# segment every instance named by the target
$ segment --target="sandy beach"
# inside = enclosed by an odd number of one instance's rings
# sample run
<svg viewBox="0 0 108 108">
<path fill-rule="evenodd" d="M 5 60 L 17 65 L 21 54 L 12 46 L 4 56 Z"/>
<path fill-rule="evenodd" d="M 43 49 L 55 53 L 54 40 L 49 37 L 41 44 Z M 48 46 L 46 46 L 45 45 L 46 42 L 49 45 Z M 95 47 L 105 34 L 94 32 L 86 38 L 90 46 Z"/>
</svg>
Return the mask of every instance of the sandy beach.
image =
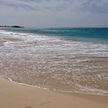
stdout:
<svg viewBox="0 0 108 108">
<path fill-rule="evenodd" d="M 12 82 L 10 82 L 5 79 L 0 78 L 0 107 L 3 108 L 107 108 L 108 106 L 108 97 L 106 96 L 99 96 L 79 94 L 64 94 L 47 90 L 42 89 L 34 87 L 31 87 L 19 84 Z"/>
<path fill-rule="evenodd" d="M 108 0 L 44 0 L 0 0 L 0 108 L 108 108 Z"/>
</svg>

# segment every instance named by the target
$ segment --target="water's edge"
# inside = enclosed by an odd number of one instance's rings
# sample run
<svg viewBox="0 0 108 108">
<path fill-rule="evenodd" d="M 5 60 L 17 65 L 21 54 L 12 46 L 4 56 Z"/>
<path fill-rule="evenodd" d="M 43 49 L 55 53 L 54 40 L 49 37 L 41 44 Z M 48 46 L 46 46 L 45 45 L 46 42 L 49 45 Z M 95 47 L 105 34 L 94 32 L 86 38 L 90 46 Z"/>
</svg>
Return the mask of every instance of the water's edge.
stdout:
<svg viewBox="0 0 108 108">
<path fill-rule="evenodd" d="M 51 90 L 70 93 L 70 92 L 75 93 L 80 93 L 98 95 L 107 95 L 108 93 L 107 89 L 108 73 L 107 74 L 108 66 L 107 68 L 108 60 L 108 45 L 106 44 L 95 43 L 89 42 L 61 40 L 60 38 L 47 36 L 35 35 L 20 33 L 10 32 L 6 32 L 4 31 L 0 33 L 0 34 L 5 35 L 3 38 L 8 41 L 6 41 L 3 46 L 0 47 L 0 61 L 1 59 L 0 66 L 0 71 L 1 69 L 0 75 L 4 75 L 10 81 L 29 86 L 34 87 L 36 87 L 44 89 L 51 89 Z M 72 91 L 70 90 L 73 89 Z"/>
</svg>

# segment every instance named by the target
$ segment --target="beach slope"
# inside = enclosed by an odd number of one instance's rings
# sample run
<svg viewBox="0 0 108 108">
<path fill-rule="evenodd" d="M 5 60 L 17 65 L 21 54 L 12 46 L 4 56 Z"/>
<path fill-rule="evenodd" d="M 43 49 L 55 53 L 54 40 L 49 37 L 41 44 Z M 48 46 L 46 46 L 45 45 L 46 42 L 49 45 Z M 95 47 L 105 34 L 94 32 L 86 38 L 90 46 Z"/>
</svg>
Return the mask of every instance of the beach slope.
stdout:
<svg viewBox="0 0 108 108">
<path fill-rule="evenodd" d="M 14 82 L 11 82 L 5 79 L 1 78 L 0 79 L 0 108 L 108 108 L 108 96 L 98 96 L 75 94 L 65 94 L 51 91 L 34 87 L 27 86 L 22 84 L 18 84 Z"/>
</svg>

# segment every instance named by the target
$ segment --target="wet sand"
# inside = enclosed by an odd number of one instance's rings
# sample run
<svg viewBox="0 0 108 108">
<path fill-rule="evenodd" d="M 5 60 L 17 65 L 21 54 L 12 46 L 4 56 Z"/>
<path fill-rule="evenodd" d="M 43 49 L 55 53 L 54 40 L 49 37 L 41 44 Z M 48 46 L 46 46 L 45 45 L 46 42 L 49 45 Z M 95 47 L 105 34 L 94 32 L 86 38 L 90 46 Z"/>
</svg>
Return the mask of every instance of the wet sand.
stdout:
<svg viewBox="0 0 108 108">
<path fill-rule="evenodd" d="M 99 96 L 75 94 L 64 94 L 56 92 L 54 92 L 47 90 L 42 89 L 34 87 L 30 87 L 28 86 L 22 85 L 12 82 L 10 82 L 4 79 L 0 78 L 0 107 L 3 108 L 108 108 L 108 96 Z"/>
</svg>

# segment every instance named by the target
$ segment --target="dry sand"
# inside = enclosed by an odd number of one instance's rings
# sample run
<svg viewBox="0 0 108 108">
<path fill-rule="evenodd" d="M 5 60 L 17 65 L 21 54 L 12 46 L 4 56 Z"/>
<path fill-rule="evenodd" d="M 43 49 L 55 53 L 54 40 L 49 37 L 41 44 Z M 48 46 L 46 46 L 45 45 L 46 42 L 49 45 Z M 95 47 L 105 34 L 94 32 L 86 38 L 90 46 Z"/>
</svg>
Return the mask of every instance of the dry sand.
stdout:
<svg viewBox="0 0 108 108">
<path fill-rule="evenodd" d="M 34 87 L 32 87 L 15 83 L 13 82 L 9 82 L 8 80 L 0 78 L 0 108 L 108 108 L 108 96 L 98 96 L 79 94 L 64 94 L 47 90 Z"/>
</svg>

